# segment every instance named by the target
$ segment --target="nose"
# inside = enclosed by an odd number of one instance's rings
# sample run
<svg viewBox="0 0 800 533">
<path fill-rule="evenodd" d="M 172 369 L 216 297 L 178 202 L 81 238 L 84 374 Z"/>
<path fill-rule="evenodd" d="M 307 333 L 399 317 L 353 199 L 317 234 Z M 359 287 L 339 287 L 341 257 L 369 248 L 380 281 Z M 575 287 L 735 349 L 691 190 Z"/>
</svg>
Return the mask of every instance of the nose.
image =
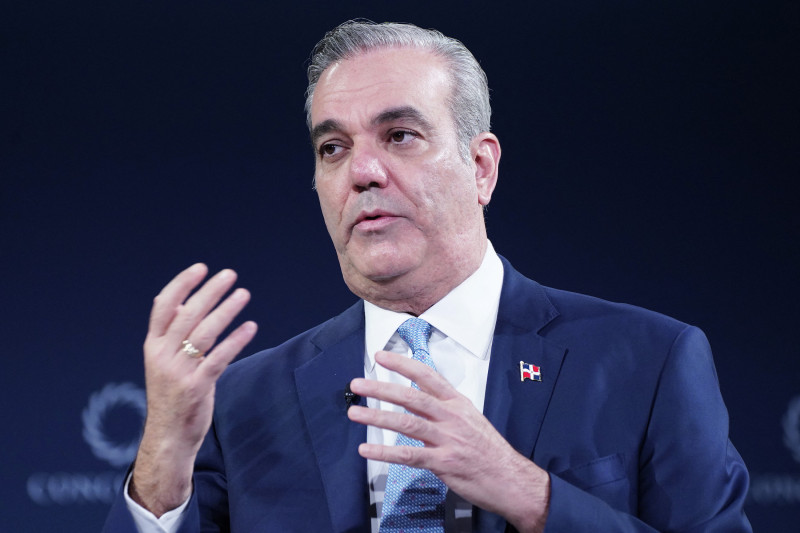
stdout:
<svg viewBox="0 0 800 533">
<path fill-rule="evenodd" d="M 350 167 L 350 178 L 354 187 L 358 190 L 365 190 L 375 187 L 381 188 L 385 187 L 388 182 L 388 170 L 385 163 L 382 159 L 378 148 L 364 146 L 354 147 L 351 148 Z"/>
</svg>

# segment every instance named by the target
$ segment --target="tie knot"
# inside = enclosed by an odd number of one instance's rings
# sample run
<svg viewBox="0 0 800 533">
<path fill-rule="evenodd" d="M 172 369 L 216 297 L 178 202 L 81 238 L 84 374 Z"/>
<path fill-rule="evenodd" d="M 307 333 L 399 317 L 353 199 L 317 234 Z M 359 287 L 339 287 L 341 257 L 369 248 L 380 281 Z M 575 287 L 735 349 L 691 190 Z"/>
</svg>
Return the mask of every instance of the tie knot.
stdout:
<svg viewBox="0 0 800 533">
<path fill-rule="evenodd" d="M 414 317 L 408 319 L 400 325 L 397 331 L 401 338 L 411 347 L 413 355 L 416 354 L 420 349 L 428 353 L 428 341 L 431 331 L 431 325 L 423 319 Z"/>
</svg>

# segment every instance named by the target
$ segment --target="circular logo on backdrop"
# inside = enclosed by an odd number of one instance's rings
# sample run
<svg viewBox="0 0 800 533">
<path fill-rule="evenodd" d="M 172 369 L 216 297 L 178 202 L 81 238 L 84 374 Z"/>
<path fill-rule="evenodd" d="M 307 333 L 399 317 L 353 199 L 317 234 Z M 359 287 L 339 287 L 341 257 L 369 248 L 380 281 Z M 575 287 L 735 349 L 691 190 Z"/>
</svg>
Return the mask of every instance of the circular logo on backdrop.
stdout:
<svg viewBox="0 0 800 533">
<path fill-rule="evenodd" d="M 791 400 L 786 413 L 783 418 L 782 423 L 784 431 L 784 442 L 791 452 L 795 460 L 800 462 L 800 395 Z"/>
<path fill-rule="evenodd" d="M 83 428 L 83 437 L 96 457 L 109 463 L 115 467 L 122 467 L 131 463 L 135 457 L 141 434 L 142 422 L 146 414 L 146 398 L 144 390 L 131 383 L 109 383 L 99 391 L 92 394 L 87 405 L 82 412 Z M 118 426 L 121 418 L 129 419 L 132 411 L 136 420 L 136 434 L 130 435 L 120 434 Z"/>
</svg>

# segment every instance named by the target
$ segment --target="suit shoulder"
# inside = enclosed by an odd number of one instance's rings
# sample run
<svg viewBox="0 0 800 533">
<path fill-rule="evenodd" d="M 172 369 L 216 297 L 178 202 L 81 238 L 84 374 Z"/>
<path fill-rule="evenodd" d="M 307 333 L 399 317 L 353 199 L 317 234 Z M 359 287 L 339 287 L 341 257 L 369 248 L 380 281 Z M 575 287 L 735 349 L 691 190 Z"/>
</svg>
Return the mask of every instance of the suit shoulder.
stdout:
<svg viewBox="0 0 800 533">
<path fill-rule="evenodd" d="M 660 313 L 632 305 L 614 302 L 571 292 L 546 288 L 546 292 L 559 314 L 539 332 L 543 337 L 568 351 L 566 367 L 574 375 L 601 376 L 613 369 L 614 380 L 630 399 L 636 396 L 650 398 L 658 388 L 659 381 L 667 374 L 670 382 L 693 390 L 702 377 L 709 377 L 708 383 L 713 383 L 716 377 L 711 349 L 705 335 L 700 329 Z"/>
<path fill-rule="evenodd" d="M 540 330 L 540 334 L 551 341 L 572 348 L 572 357 L 585 357 L 592 359 L 602 353 L 605 360 L 615 360 L 620 368 L 640 368 L 643 364 L 655 369 L 662 367 L 671 354 L 677 353 L 708 362 L 711 357 L 710 347 L 704 334 L 700 329 L 660 313 L 629 304 L 612 302 L 572 292 L 549 288 L 544 291 L 559 314 Z"/>
<path fill-rule="evenodd" d="M 658 312 L 625 303 L 614 302 L 595 297 L 573 292 L 543 286 L 545 293 L 558 312 L 558 316 L 553 322 L 564 324 L 579 322 L 583 328 L 595 323 L 611 326 L 646 327 L 651 330 L 658 329 L 676 335 L 690 326 L 683 322 Z"/>
<path fill-rule="evenodd" d="M 660 313 L 629 304 L 613 302 L 579 293 L 544 286 L 518 272 L 502 257 L 505 271 L 500 313 L 498 320 L 504 320 L 523 330 L 533 328 L 546 336 L 571 331 L 586 337 L 594 333 L 605 332 L 609 334 L 645 330 L 649 333 L 660 332 L 673 337 L 690 326 L 684 323 Z"/>
</svg>

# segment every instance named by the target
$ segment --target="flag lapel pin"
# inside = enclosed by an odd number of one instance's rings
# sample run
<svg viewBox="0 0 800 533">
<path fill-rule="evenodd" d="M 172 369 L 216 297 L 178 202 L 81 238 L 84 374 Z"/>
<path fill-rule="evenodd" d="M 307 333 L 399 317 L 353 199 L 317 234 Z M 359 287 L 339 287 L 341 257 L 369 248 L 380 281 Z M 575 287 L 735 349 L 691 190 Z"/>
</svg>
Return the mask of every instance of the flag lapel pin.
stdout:
<svg viewBox="0 0 800 533">
<path fill-rule="evenodd" d="M 540 367 L 532 364 L 520 361 L 520 377 L 521 381 L 528 379 L 533 381 L 537 381 L 541 382 L 541 371 Z"/>
</svg>

